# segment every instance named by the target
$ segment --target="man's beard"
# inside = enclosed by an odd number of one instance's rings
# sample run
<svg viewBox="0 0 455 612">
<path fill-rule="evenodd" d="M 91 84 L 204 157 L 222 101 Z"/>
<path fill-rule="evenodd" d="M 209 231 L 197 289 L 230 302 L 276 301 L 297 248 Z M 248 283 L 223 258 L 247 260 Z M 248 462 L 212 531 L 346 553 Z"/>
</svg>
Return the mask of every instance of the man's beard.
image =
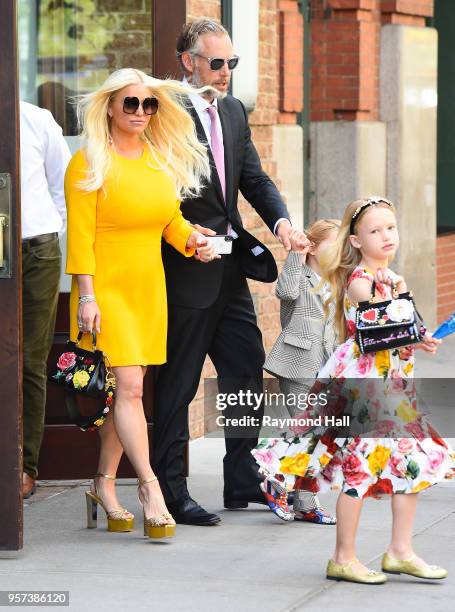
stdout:
<svg viewBox="0 0 455 612">
<path fill-rule="evenodd" d="M 208 85 L 201 81 L 199 69 L 195 67 L 194 71 L 191 77 L 191 85 L 196 88 L 202 88 Z M 222 92 L 218 90 L 215 86 L 210 86 L 214 89 L 212 91 L 202 94 L 203 97 L 209 99 L 213 97 L 218 99 L 222 99 L 227 96 L 227 92 Z"/>
</svg>

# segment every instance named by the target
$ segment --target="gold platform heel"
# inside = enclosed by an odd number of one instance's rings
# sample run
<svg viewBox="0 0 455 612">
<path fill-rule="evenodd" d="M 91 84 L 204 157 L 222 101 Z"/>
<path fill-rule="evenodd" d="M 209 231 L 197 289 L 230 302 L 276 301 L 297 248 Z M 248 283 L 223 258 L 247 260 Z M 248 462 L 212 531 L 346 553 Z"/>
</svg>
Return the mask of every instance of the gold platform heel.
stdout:
<svg viewBox="0 0 455 612">
<path fill-rule="evenodd" d="M 90 490 L 85 492 L 86 497 L 87 517 L 87 529 L 93 529 L 97 527 L 97 506 L 100 505 L 102 507 L 106 514 L 108 526 L 108 531 L 113 532 L 129 532 L 133 530 L 134 524 L 134 516 L 124 508 L 108 512 L 97 492 L 95 480 L 94 481 L 95 493 Z M 115 480 L 117 479 L 113 476 L 102 474 L 96 474 L 95 477 L 102 477 L 111 480 Z"/>
<path fill-rule="evenodd" d="M 144 536 L 155 539 L 166 538 L 174 537 L 176 524 L 172 516 L 167 512 L 146 519 L 145 511 L 143 515 L 144 523 Z M 138 479 L 138 486 L 159 480 L 156 476 L 148 480 L 144 480 Z"/>
</svg>

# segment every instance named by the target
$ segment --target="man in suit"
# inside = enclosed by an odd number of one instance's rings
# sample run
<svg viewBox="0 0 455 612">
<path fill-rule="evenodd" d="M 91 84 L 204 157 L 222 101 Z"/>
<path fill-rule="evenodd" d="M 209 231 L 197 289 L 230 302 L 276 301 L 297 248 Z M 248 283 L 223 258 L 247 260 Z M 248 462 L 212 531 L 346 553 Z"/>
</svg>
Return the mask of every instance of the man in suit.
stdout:
<svg viewBox="0 0 455 612">
<path fill-rule="evenodd" d="M 179 524 L 213 525 L 220 521 L 219 516 L 207 512 L 189 496 L 184 473 L 185 450 L 188 439 L 188 406 L 196 392 L 207 353 L 215 365 L 220 392 L 262 391 L 262 369 L 265 357 L 262 340 L 246 278 L 273 283 L 278 273 L 271 252 L 243 228 L 237 205 L 239 190 L 286 248 L 301 249 L 307 245 L 305 234 L 292 229 L 286 207 L 275 185 L 263 170 L 251 137 L 246 110 L 241 102 L 228 94 L 231 74 L 237 62 L 229 35 L 223 27 L 212 20 L 201 19 L 184 26 L 177 44 L 177 52 L 186 80 L 196 87 L 211 86 L 218 94 L 190 95 L 188 108 L 194 119 L 199 139 L 207 145 L 212 171 L 211 180 L 198 198 L 184 201 L 181 206 L 184 216 L 197 227 L 211 228 L 205 234 L 232 235 L 233 252 L 216 259 L 208 266 L 202 266 L 198 260 L 184 258 L 163 243 L 163 257 L 167 282 L 169 316 L 168 327 L 167 363 L 159 369 L 156 381 L 153 444 L 154 465 L 168 507 Z M 225 436 L 226 450 L 224 461 L 224 506 L 231 509 L 246 508 L 251 503 L 265 503 L 259 484 L 262 480 L 250 451 L 257 443 L 258 430 L 241 437 L 234 431 Z"/>
</svg>

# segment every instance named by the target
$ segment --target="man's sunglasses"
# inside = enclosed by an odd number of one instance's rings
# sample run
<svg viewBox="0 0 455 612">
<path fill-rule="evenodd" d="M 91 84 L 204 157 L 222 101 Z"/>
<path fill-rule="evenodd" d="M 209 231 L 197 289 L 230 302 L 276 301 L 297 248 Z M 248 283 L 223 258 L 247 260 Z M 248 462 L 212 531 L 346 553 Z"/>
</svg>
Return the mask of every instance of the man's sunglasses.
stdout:
<svg viewBox="0 0 455 612">
<path fill-rule="evenodd" d="M 127 114 L 135 114 L 141 104 L 141 106 L 145 115 L 152 115 L 156 114 L 159 106 L 158 99 L 154 97 L 148 97 L 143 100 L 142 103 L 139 101 L 138 97 L 134 96 L 135 97 L 125 97 L 123 103 L 123 112 Z"/>
<path fill-rule="evenodd" d="M 201 58 L 207 60 L 212 71 L 218 71 L 223 67 L 226 62 L 229 69 L 234 70 L 238 64 L 239 60 L 239 56 L 235 56 L 229 59 L 219 58 L 213 58 L 200 55 L 201 54 L 194 53 L 193 55 Z"/>
</svg>

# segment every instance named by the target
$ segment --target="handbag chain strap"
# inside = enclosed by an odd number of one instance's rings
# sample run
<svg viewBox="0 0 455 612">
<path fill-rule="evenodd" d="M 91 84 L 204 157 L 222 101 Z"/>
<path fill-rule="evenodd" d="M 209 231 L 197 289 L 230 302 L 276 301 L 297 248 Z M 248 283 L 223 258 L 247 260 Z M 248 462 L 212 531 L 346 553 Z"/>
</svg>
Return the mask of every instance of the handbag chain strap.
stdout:
<svg viewBox="0 0 455 612">
<path fill-rule="evenodd" d="M 105 389 L 107 393 L 110 390 L 114 391 L 116 387 L 116 379 L 114 374 L 111 369 L 112 367 L 108 358 L 106 354 L 104 354 L 104 358 L 106 370 L 106 376 Z"/>
</svg>

